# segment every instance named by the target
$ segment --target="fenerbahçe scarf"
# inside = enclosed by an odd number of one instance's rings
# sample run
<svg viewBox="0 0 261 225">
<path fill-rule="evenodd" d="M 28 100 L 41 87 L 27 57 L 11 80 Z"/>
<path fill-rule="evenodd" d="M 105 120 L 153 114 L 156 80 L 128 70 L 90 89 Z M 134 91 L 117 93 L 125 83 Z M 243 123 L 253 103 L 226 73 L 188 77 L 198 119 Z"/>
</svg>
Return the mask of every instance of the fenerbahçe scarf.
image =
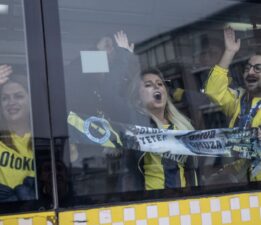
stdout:
<svg viewBox="0 0 261 225">
<path fill-rule="evenodd" d="M 252 158 L 261 158 L 261 146 L 257 137 L 257 129 L 255 128 L 245 130 L 241 130 L 237 128 L 231 129 L 227 128 L 206 130 L 191 131 L 181 130 L 171 130 L 145 127 L 134 125 L 129 125 L 117 123 L 110 123 L 103 118 L 95 117 L 88 117 L 84 120 L 74 113 L 70 112 L 68 119 L 71 143 L 88 144 L 94 144 L 114 148 L 121 148 L 125 150 L 135 150 L 145 152 L 157 153 L 169 159 L 173 158 L 177 155 L 208 156 L 213 157 L 234 157 L 251 159 Z"/>
</svg>

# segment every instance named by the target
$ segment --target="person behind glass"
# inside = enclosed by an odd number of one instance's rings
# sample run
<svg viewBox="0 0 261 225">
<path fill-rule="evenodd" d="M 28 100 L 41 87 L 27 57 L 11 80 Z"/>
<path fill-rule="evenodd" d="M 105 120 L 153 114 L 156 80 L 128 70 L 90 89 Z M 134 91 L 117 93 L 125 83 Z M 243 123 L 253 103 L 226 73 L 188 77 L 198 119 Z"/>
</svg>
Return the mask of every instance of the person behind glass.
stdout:
<svg viewBox="0 0 261 225">
<path fill-rule="evenodd" d="M 72 192 L 72 188 L 70 183 L 69 180 L 68 171 L 66 166 L 63 161 L 57 159 L 55 160 L 56 172 L 57 191 L 58 193 L 59 201 L 63 201 L 63 203 L 68 203 L 73 201 L 72 196 L 73 196 Z M 53 186 L 51 177 L 53 172 L 51 162 L 48 158 L 48 160 L 42 160 L 41 164 L 39 168 L 39 178 L 38 176 L 39 183 L 41 188 L 39 192 L 39 196 L 45 201 L 49 201 L 53 199 Z"/>
<path fill-rule="evenodd" d="M 102 81 L 100 93 L 101 97 L 102 110 L 101 110 L 106 118 L 116 122 L 126 123 L 131 116 L 129 107 L 126 103 L 128 86 L 133 74 L 136 74 L 139 70 L 139 64 L 136 56 L 133 54 L 134 50 L 134 44 L 129 44 L 127 35 L 124 31 L 119 31 L 114 34 L 114 40 L 110 37 L 104 37 L 100 39 L 97 45 L 97 49 L 101 51 L 105 51 L 107 53 L 109 66 L 109 72 L 103 74 Z"/>
<path fill-rule="evenodd" d="M 30 117 L 30 102 L 29 98 L 27 80 L 24 76 L 11 74 L 12 70 L 11 66 L 5 65 L 0 65 L 0 95 L 1 117 L 0 144 L 0 202 L 8 201 L 29 200 L 35 198 L 34 181 L 35 174 L 34 167 L 34 160 L 32 148 Z"/>
<path fill-rule="evenodd" d="M 238 127 L 242 129 L 245 129 L 253 127 L 260 127 L 261 123 L 261 54 L 259 53 L 252 55 L 245 66 L 243 77 L 245 88 L 232 89 L 229 87 L 228 70 L 230 64 L 231 64 L 234 57 L 239 50 L 241 44 L 240 39 L 236 39 L 235 31 L 230 27 L 224 29 L 225 50 L 219 63 L 211 70 L 210 75 L 205 87 L 205 92 L 214 102 L 220 106 L 225 114 L 229 119 L 229 128 Z M 240 177 L 244 176 L 248 177 L 250 172 L 250 180 L 252 181 L 261 180 L 261 171 L 258 171 L 254 168 L 248 169 L 250 162 L 246 160 L 236 160 L 232 165 L 235 175 Z M 259 136 L 261 136 L 260 128 L 258 128 Z M 235 181 L 240 182 L 240 179 Z M 252 166 L 254 166 L 255 162 Z"/>
<path fill-rule="evenodd" d="M 195 130 L 187 118 L 178 111 L 171 101 L 167 91 L 163 76 L 159 70 L 155 69 L 151 69 L 144 72 L 134 80 L 131 92 L 131 101 L 133 102 L 135 109 L 145 122 L 149 117 L 149 125 L 141 121 L 140 124 L 159 128 L 183 130 Z M 197 180 L 196 171 L 193 163 L 194 159 L 186 156 L 176 155 L 174 159 L 169 159 L 163 158 L 160 154 L 150 153 L 144 153 L 139 161 L 139 165 L 140 169 L 143 173 L 145 181 L 145 190 L 151 190 L 169 188 L 177 188 L 197 185 Z"/>
<path fill-rule="evenodd" d="M 107 52 L 110 65 L 110 75 L 105 77 L 103 80 L 104 84 L 103 87 L 105 93 L 103 95 L 103 106 L 106 118 L 115 122 L 128 123 L 132 123 L 134 114 L 132 111 L 130 104 L 128 104 L 128 95 L 129 83 L 135 73 L 139 72 L 138 63 L 134 54 L 134 43 L 130 44 L 127 34 L 123 31 L 119 31 L 114 34 L 114 39 L 117 47 L 114 46 L 112 38 L 108 37 L 102 38 L 97 45 L 97 48 Z M 141 152 L 131 151 L 122 151 L 122 149 L 117 148 L 113 149 L 109 148 L 104 148 L 103 152 L 109 161 L 114 162 L 117 158 L 120 165 L 116 174 L 118 174 L 116 181 L 116 190 L 123 192 L 144 190 L 144 179 L 137 166 L 137 163 L 141 155 Z M 114 114 L 114 116 L 110 115 Z"/>
</svg>

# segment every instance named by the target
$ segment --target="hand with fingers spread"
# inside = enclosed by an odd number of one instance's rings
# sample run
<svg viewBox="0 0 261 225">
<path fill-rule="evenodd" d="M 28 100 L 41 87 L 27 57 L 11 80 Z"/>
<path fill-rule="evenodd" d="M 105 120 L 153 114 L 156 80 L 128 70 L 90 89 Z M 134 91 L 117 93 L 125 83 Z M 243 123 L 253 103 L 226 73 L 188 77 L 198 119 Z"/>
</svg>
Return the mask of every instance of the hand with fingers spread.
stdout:
<svg viewBox="0 0 261 225">
<path fill-rule="evenodd" d="M 237 39 L 236 41 L 235 31 L 230 27 L 228 27 L 224 29 L 224 34 L 225 50 L 219 63 L 219 67 L 220 66 L 225 69 L 228 69 L 229 65 L 231 64 L 236 53 L 239 51 L 241 43 L 240 39 Z"/>
<path fill-rule="evenodd" d="M 115 40 L 118 46 L 119 47 L 124 48 L 131 52 L 132 54 L 134 50 L 134 45 L 132 42 L 131 44 L 129 43 L 127 35 L 122 31 L 120 31 L 115 34 L 114 35 Z"/>
<path fill-rule="evenodd" d="M 12 74 L 13 70 L 12 72 L 12 67 L 8 65 L 4 64 L 5 65 L 0 65 L 0 85 L 4 84 L 7 80 L 8 82 L 9 76 Z"/>
<path fill-rule="evenodd" d="M 234 53 L 238 52 L 240 48 L 241 43 L 240 39 L 237 39 L 236 41 L 235 32 L 231 27 L 228 27 L 224 29 L 224 33 L 225 49 L 226 51 L 230 51 Z"/>
</svg>

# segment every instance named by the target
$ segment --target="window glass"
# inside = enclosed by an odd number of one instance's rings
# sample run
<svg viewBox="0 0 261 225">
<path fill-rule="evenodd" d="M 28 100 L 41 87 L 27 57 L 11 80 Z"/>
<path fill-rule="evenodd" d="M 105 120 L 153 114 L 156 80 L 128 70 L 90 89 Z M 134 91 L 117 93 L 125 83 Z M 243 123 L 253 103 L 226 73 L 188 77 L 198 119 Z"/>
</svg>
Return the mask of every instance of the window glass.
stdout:
<svg viewBox="0 0 261 225">
<path fill-rule="evenodd" d="M 70 149 L 64 160 L 69 169 L 71 188 L 70 198 L 76 200 L 76 204 L 89 203 L 101 203 L 105 201 L 134 200 L 139 197 L 148 198 L 179 195 L 183 191 L 199 190 L 201 193 L 212 189 L 222 191 L 224 187 L 243 187 L 250 188 L 252 183 L 259 181 L 261 176 L 259 156 L 260 147 L 257 128 L 261 125 L 261 57 L 259 52 L 261 20 L 259 14 L 261 4 L 221 0 L 210 1 L 202 0 L 196 2 L 191 0 L 181 1 L 120 1 L 116 0 L 99 2 L 93 0 L 79 1 L 59 0 L 59 8 L 62 42 Z"/>
<path fill-rule="evenodd" d="M 37 12 L 39 2 L 36 1 L 28 3 L 20 0 L 6 1 L 4 0 L 0 2 L 0 27 L 1 31 L 0 44 L 0 154 L 0 213 L 15 213 L 27 211 L 31 211 L 35 209 L 49 209 L 53 206 L 52 171 L 47 164 L 51 162 L 50 157 L 50 133 L 48 115 L 47 92 L 45 80 L 45 68 L 43 58 L 44 51 L 41 50 L 42 38 L 41 33 L 40 13 L 35 17 L 34 12 Z M 28 13 L 29 8 L 34 8 Z"/>
<path fill-rule="evenodd" d="M 27 55 L 24 21 L 23 8 L 22 1 L 0 1 L 0 16 L 1 20 L 0 27 L 1 31 L 0 44 L 0 111 L 1 118 L 0 133 L 0 204 L 8 202 L 26 201 L 37 199 L 38 195 L 36 181 L 35 156 L 33 134 L 33 128 L 31 108 L 31 95 L 30 91 Z"/>
</svg>

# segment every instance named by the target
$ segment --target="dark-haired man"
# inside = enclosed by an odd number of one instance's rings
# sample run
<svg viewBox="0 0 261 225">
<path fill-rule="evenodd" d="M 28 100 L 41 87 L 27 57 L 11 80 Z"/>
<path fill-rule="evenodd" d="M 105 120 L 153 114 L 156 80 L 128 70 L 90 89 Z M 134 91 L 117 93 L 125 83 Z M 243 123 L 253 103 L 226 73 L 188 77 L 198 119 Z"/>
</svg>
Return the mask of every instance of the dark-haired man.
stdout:
<svg viewBox="0 0 261 225">
<path fill-rule="evenodd" d="M 233 89 L 229 88 L 228 69 L 235 55 L 240 50 L 240 39 L 236 39 L 234 30 L 229 27 L 224 30 L 225 51 L 218 65 L 217 65 L 211 70 L 209 78 L 206 84 L 205 91 L 208 96 L 217 104 L 221 107 L 223 111 L 229 119 L 229 128 L 238 127 L 242 129 L 245 129 L 253 127 L 260 127 L 261 123 L 261 54 L 255 54 L 251 56 L 246 65 L 244 70 L 243 77 L 245 88 Z M 239 173 L 244 173 L 253 181 L 261 180 L 261 170 L 257 170 L 256 163 L 252 165 L 249 171 L 249 161 L 245 160 L 238 160 L 233 162 L 233 166 L 236 170 L 235 171 Z"/>
</svg>

